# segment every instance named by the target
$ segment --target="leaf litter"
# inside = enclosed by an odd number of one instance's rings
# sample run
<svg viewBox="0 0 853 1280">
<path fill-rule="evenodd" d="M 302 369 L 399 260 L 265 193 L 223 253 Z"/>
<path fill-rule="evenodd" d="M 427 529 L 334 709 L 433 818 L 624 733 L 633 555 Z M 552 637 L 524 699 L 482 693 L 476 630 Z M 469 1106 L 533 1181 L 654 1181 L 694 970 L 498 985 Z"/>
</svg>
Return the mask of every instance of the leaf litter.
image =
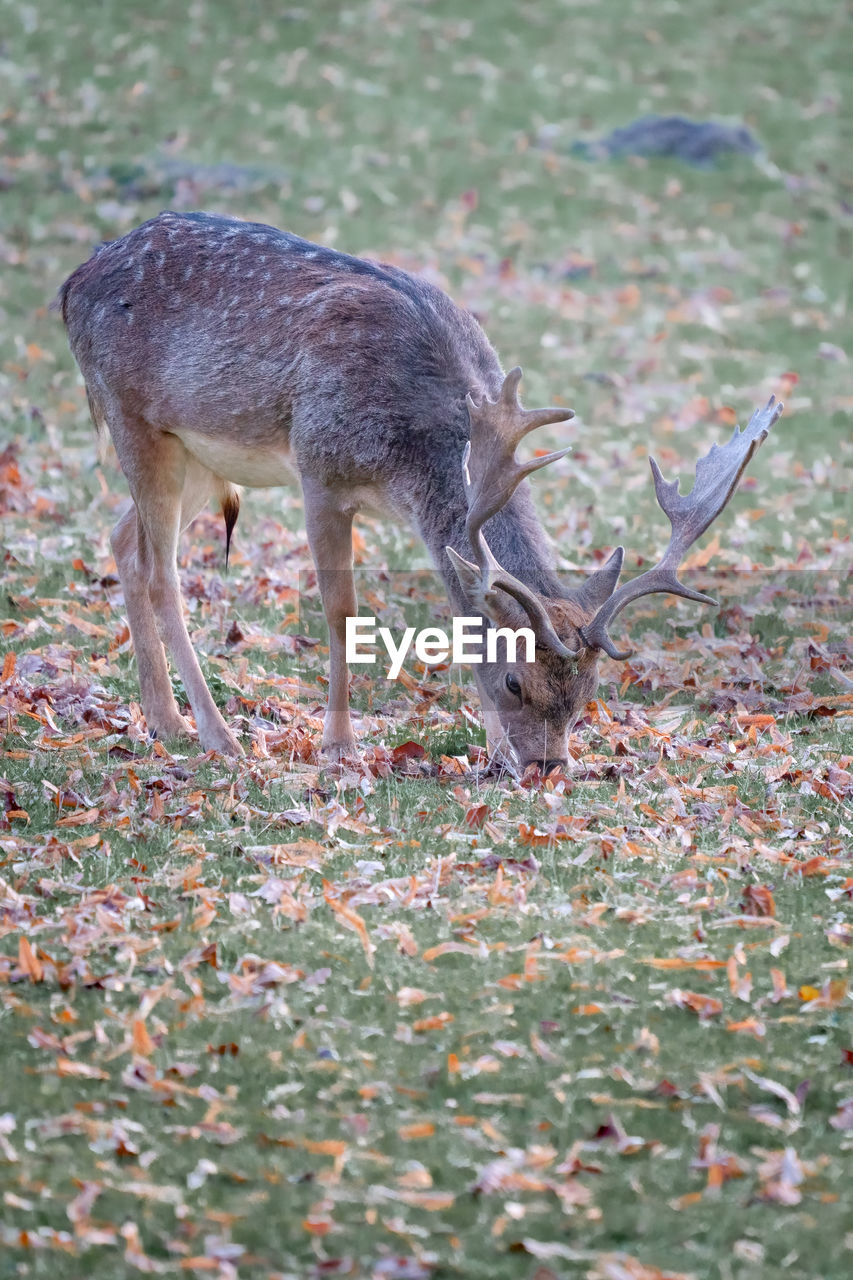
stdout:
<svg viewBox="0 0 853 1280">
<path fill-rule="evenodd" d="M 787 398 L 786 432 L 728 513 L 725 534 L 698 549 L 689 571 L 724 604 L 710 619 L 681 604 L 637 607 L 626 621 L 638 651 L 626 665 L 604 664 L 602 688 L 574 733 L 564 773 L 514 782 L 488 775 L 472 690 L 459 670 L 408 667 L 392 688 L 356 675 L 352 689 L 365 749 L 361 764 L 330 770 L 318 758 L 327 653 L 301 515 L 253 494 L 225 580 L 220 519 L 203 514 L 182 542 L 181 570 L 191 626 L 217 698 L 249 750 L 236 767 L 187 743 L 151 743 L 138 701 L 124 608 L 106 536 L 120 502 L 114 465 L 98 462 L 67 352 L 38 309 L 101 229 L 111 237 L 149 214 L 151 173 L 90 164 L 64 143 L 62 113 L 106 137 L 153 99 L 153 68 L 170 55 L 154 26 L 135 52 L 133 82 L 107 81 L 112 45 L 94 72 L 85 33 L 85 73 L 15 100 L 8 195 L 42 211 L 33 233 L 4 232 L 0 253 L 26 293 L 2 298 L 20 322 L 2 336 L 5 433 L 0 458 L 5 596 L 0 671 L 0 987 L 8 1060 L 0 1109 L 1 1244 L 20 1273 L 274 1275 L 591 1277 L 615 1280 L 738 1274 L 847 1275 L 851 1244 L 845 1206 L 853 1115 L 850 997 L 853 658 L 849 598 L 849 390 L 842 379 L 850 340 L 831 292 L 847 216 L 837 177 L 791 150 L 785 173 L 725 177 L 710 208 L 704 178 L 660 173 L 643 161 L 593 177 L 561 144 L 578 134 L 563 99 L 601 103 L 601 25 L 573 10 L 571 40 L 580 66 L 520 77 L 541 118 L 471 143 L 463 173 L 448 171 L 437 206 L 432 88 L 402 129 L 413 234 L 399 224 L 387 141 L 372 115 L 377 94 L 410 106 L 390 51 L 410 38 L 400 5 L 383 6 L 383 41 L 364 46 L 349 18 L 318 32 L 304 13 L 287 17 L 302 43 L 272 56 L 272 35 L 250 46 L 293 141 L 286 172 L 261 148 L 238 182 L 188 153 L 160 165 L 177 204 L 213 199 L 233 213 L 289 224 L 329 242 L 341 211 L 349 220 L 345 247 L 375 253 L 442 282 L 543 385 L 576 395 L 581 415 L 572 453 L 536 491 L 568 575 L 624 539 L 641 565 L 659 533 L 642 466 L 649 448 L 675 474 L 770 391 Z M 478 118 L 510 87 L 502 26 L 426 11 L 414 19 L 418 63 Z M 411 562 L 412 549 L 381 523 L 364 521 L 355 548 L 362 597 L 382 617 L 402 617 L 411 603 L 387 564 Z M 828 129 L 835 112 L 831 87 L 797 101 L 773 86 L 776 58 L 760 94 Z M 220 44 L 206 81 L 232 106 L 242 83 L 231 49 Z M 792 53 L 794 19 L 772 14 L 767 30 Z M 589 124 L 601 133 L 625 116 L 593 106 Z M 342 101 L 352 106 L 359 148 L 334 113 Z M 311 169 L 318 137 L 340 163 Z M 635 35 L 654 62 L 656 23 Z M 553 22 L 548 6 L 531 5 L 523 22 Z M 822 267 L 817 242 L 830 231 L 838 239 Z M 568 234 L 562 209 L 587 201 Z M 760 136 L 779 154 L 768 112 Z M 348 58 L 354 40 L 371 73 Z"/>
</svg>

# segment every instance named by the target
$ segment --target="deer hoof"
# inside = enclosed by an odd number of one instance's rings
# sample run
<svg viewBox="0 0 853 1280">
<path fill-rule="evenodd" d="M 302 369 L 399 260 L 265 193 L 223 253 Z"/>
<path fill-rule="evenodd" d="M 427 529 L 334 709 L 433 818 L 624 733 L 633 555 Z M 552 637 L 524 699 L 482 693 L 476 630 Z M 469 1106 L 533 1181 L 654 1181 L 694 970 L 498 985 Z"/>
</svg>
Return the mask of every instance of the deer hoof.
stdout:
<svg viewBox="0 0 853 1280">
<path fill-rule="evenodd" d="M 186 719 L 178 713 L 160 718 L 146 718 L 150 737 L 161 741 L 172 738 L 187 738 L 193 735 L 192 727 Z"/>
<path fill-rule="evenodd" d="M 352 761 L 357 762 L 360 758 L 360 753 L 354 740 L 338 743 L 324 743 L 321 747 L 321 755 L 327 763 L 338 763 L 344 761 Z"/>
<path fill-rule="evenodd" d="M 242 747 L 230 730 L 223 726 L 223 728 L 212 733 L 206 733 L 202 739 L 202 744 L 205 749 L 215 751 L 227 757 L 236 758 L 244 757 L 245 753 Z"/>
</svg>

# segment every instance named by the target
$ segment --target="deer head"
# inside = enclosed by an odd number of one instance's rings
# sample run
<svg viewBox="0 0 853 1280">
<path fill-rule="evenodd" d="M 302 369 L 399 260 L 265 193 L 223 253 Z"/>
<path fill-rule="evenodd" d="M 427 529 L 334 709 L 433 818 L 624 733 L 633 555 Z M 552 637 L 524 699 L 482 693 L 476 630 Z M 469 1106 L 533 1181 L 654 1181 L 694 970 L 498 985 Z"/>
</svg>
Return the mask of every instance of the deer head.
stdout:
<svg viewBox="0 0 853 1280">
<path fill-rule="evenodd" d="M 465 559 L 449 546 L 446 550 L 462 588 L 474 607 L 499 628 L 531 627 L 536 640 L 536 662 L 531 664 L 500 659 L 479 669 L 481 691 L 488 700 L 486 714 L 492 749 L 515 768 L 538 762 L 545 771 L 566 760 L 568 733 L 597 689 L 599 652 L 621 661 L 633 651 L 616 649 L 607 628 L 627 604 L 647 594 L 663 591 L 714 606 L 717 602 L 678 581 L 677 569 L 690 548 L 726 506 L 747 464 L 783 410 L 774 398 L 754 414 L 743 433 L 736 427 L 727 446 L 715 446 L 697 463 L 694 487 L 688 495 L 680 495 L 678 481 L 666 483 L 655 460 L 649 459 L 658 502 L 671 524 L 670 544 L 656 566 L 617 589 L 624 553 L 621 547 L 577 589 L 566 588 L 557 596 L 543 596 L 499 565 L 483 534 L 483 525 L 505 505 L 523 478 L 570 452 L 568 448 L 520 464 L 514 453 L 523 436 L 543 425 L 569 420 L 575 414 L 568 408 L 523 409 L 517 394 L 522 370 L 516 367 L 507 374 L 497 400 L 477 403 L 468 395 L 470 437 L 462 461 L 467 504 L 466 530 L 474 561 Z"/>
</svg>

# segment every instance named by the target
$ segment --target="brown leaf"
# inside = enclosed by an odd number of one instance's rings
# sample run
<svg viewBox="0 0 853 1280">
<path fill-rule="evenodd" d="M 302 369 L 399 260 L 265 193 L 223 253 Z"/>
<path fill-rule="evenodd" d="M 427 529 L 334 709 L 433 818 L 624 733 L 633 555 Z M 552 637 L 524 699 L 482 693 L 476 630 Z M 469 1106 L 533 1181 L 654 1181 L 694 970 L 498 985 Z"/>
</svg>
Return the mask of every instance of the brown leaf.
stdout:
<svg viewBox="0 0 853 1280">
<path fill-rule="evenodd" d="M 323 892 L 325 900 L 336 916 L 357 933 L 361 941 L 369 967 L 373 968 L 373 948 L 364 919 L 356 911 L 340 901 L 335 895 L 332 883 L 324 878 L 323 883 Z"/>
<path fill-rule="evenodd" d="M 722 1014 L 723 1004 L 719 999 L 699 993 L 679 989 L 675 989 L 667 994 L 667 1002 L 681 1008 L 686 1008 L 697 1014 L 701 1021 Z"/>
<path fill-rule="evenodd" d="M 96 822 L 100 816 L 100 810 L 94 807 L 76 811 L 71 814 L 57 820 L 55 826 L 62 828 L 72 827 Z"/>
<path fill-rule="evenodd" d="M 83 1062 L 76 1061 L 65 1057 L 58 1057 L 56 1063 L 57 1073 L 62 1076 L 69 1076 L 87 1079 L 109 1080 L 109 1073 L 102 1069 Z"/>
<path fill-rule="evenodd" d="M 467 827 L 472 828 L 480 828 L 490 816 L 491 812 L 490 806 L 484 802 L 471 806 L 467 809 L 464 820 Z"/>
<path fill-rule="evenodd" d="M 34 982 L 41 982 L 43 978 L 43 966 L 29 942 L 25 937 L 21 935 L 18 946 L 18 962 L 22 972 Z"/>
<path fill-rule="evenodd" d="M 746 885 L 742 892 L 742 909 L 748 914 L 763 917 L 776 917 L 776 905 L 771 891 L 763 885 Z"/>
</svg>

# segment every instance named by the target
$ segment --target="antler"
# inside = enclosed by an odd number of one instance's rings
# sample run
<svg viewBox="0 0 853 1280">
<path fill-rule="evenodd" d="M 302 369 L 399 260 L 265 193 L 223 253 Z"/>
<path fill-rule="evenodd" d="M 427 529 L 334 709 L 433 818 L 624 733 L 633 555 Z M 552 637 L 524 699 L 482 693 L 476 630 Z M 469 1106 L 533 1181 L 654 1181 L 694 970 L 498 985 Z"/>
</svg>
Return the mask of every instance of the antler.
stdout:
<svg viewBox="0 0 853 1280">
<path fill-rule="evenodd" d="M 537 642 L 564 657 L 576 657 L 578 651 L 569 650 L 558 637 L 542 603 L 533 591 L 498 564 L 482 533 L 483 525 L 505 505 L 524 478 L 568 453 L 568 448 L 522 463 L 515 458 L 515 449 L 526 434 L 540 426 L 567 420 L 574 416 L 573 410 L 560 407 L 524 410 L 517 395 L 523 370 L 517 366 L 506 375 L 498 399 L 493 402 L 487 397 L 478 405 L 469 393 L 466 399 L 470 421 L 470 437 L 462 461 L 468 507 L 466 530 L 476 563 L 465 560 L 449 546 L 445 549 L 460 579 L 488 615 L 494 619 L 499 610 L 496 591 L 500 590 L 514 598 L 527 614 Z"/>
<path fill-rule="evenodd" d="M 675 594 L 700 603 L 716 605 L 716 600 L 688 588 L 678 580 L 677 570 L 687 551 L 705 531 L 728 503 L 746 466 L 781 414 L 784 406 L 772 397 L 764 408 L 756 410 L 744 432 L 736 426 L 729 442 L 723 447 L 715 445 L 697 464 L 694 486 L 688 495 L 679 494 L 679 481 L 666 482 L 654 458 L 649 458 L 658 503 L 670 520 L 672 533 L 668 547 L 656 566 L 619 588 L 597 612 L 591 622 L 580 629 L 581 638 L 588 647 L 603 649 L 613 659 L 622 660 L 631 656 L 632 650 L 618 651 L 608 633 L 608 626 L 627 604 L 644 595 L 659 592 Z"/>
</svg>

